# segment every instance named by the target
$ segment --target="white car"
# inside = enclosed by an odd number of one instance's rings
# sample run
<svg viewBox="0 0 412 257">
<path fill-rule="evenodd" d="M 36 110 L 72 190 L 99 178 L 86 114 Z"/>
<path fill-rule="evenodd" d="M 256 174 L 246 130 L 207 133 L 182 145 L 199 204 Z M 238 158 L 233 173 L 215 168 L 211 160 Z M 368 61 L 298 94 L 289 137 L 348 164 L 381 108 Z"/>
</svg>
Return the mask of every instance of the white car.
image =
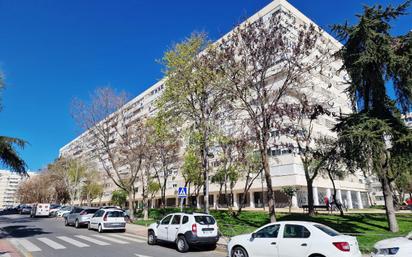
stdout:
<svg viewBox="0 0 412 257">
<path fill-rule="evenodd" d="M 177 249 L 180 252 L 184 252 L 188 251 L 190 246 L 193 245 L 204 246 L 211 249 L 214 249 L 219 238 L 218 227 L 216 221 L 213 216 L 207 214 L 199 213 L 187 214 L 189 213 L 174 213 L 166 216 L 159 222 L 151 224 L 148 229 L 148 244 L 153 245 L 159 241 L 172 242 L 176 243 Z"/>
<path fill-rule="evenodd" d="M 258 229 L 253 233 L 232 237 L 228 244 L 228 255 L 231 257 L 317 257 L 360 257 L 362 256 L 358 246 L 358 243 L 355 237 L 344 235 L 324 225 L 310 222 L 290 221 L 282 221 L 284 222 L 270 223 Z"/>
<path fill-rule="evenodd" d="M 378 242 L 374 245 L 374 250 L 372 254 L 373 257 L 385 257 L 389 256 L 400 257 L 411 257 L 412 255 L 412 232 L 405 237 L 400 237 L 382 240 Z"/>
<path fill-rule="evenodd" d="M 88 224 L 88 228 L 89 230 L 93 229 L 97 229 L 100 234 L 106 230 L 119 230 L 123 232 L 125 232 L 126 221 L 125 220 L 125 214 L 122 210 L 116 209 L 100 209 L 90 218 L 90 222 Z"/>
<path fill-rule="evenodd" d="M 62 217 L 66 214 L 70 213 L 73 207 L 69 206 L 63 206 L 65 207 L 61 207 L 56 213 L 57 218 L 58 217 Z"/>
</svg>

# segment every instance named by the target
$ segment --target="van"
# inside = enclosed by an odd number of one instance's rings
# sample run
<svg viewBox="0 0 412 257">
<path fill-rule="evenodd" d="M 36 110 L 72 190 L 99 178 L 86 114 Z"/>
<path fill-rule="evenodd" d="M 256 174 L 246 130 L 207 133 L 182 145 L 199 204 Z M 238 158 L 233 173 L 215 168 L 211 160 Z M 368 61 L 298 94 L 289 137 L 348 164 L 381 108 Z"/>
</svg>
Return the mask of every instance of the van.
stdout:
<svg viewBox="0 0 412 257">
<path fill-rule="evenodd" d="M 31 211 L 31 215 L 29 216 L 33 217 L 48 216 L 50 215 L 50 204 L 46 203 L 36 203 L 38 204 L 34 204 Z"/>
</svg>

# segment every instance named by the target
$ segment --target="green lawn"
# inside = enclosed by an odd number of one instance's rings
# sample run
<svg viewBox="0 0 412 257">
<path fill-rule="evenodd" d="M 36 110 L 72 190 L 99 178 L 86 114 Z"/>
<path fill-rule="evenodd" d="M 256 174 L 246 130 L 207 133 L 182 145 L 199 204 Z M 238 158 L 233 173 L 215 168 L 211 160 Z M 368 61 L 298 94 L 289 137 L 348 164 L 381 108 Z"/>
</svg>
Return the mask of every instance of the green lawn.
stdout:
<svg viewBox="0 0 412 257">
<path fill-rule="evenodd" d="M 279 221 L 286 220 L 297 220 L 318 222 L 329 226 L 340 232 L 357 236 L 361 251 L 364 252 L 370 252 L 375 242 L 383 239 L 408 234 L 412 229 L 412 215 L 408 214 L 398 214 L 397 216 L 400 232 L 396 233 L 391 233 L 387 231 L 386 215 L 382 214 L 348 214 L 343 217 L 336 215 L 327 215 L 323 214 L 313 217 L 303 214 L 296 214 L 278 213 L 277 217 Z M 217 220 L 219 229 L 224 236 L 232 236 L 245 233 L 249 233 L 253 231 L 257 228 L 269 222 L 268 216 L 266 212 L 252 211 L 243 211 L 240 215 L 236 216 L 231 215 L 226 211 L 211 211 L 211 213 Z M 163 211 L 155 210 L 150 212 L 149 216 L 152 220 L 148 221 L 138 220 L 136 224 L 144 225 L 149 224 L 159 219 L 165 214 L 180 210 L 174 209 L 167 209 Z"/>
</svg>

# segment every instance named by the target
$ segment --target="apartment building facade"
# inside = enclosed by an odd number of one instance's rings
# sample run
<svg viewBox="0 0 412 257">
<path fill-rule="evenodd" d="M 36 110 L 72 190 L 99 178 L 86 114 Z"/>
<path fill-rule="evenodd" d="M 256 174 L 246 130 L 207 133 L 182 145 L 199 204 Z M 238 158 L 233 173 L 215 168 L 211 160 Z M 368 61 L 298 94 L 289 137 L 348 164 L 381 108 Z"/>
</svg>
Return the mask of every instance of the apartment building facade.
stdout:
<svg viewBox="0 0 412 257">
<path fill-rule="evenodd" d="M 20 174 L 13 173 L 7 170 L 0 170 L 0 209 L 9 208 L 13 207 L 19 204 L 17 197 L 17 191 L 19 187 L 20 184 L 28 178 L 29 177 L 18 175 Z M 33 173 L 29 173 L 29 176 L 35 175 Z"/>
<path fill-rule="evenodd" d="M 307 203 L 306 182 L 300 158 L 297 152 L 290 148 L 286 149 L 274 147 L 269 150 L 272 181 L 277 207 L 283 207 L 287 205 L 287 198 L 280 190 L 285 186 L 294 186 L 298 188 L 298 193 L 292 200 L 293 207 L 298 207 Z M 86 131 L 59 150 L 59 156 L 69 158 L 78 158 L 95 164 L 102 173 L 102 182 L 104 186 L 104 193 L 102 199 L 94 200 L 109 204 L 112 191 L 117 189 L 113 182 L 106 176 L 101 164 L 93 154 L 94 150 L 89 142 L 93 140 L 90 131 Z M 335 112 L 351 113 L 350 101 L 344 91 L 346 86 L 343 82 L 345 74 L 336 74 L 328 79 L 317 77 L 310 82 L 313 92 L 313 97 L 326 97 L 333 100 Z M 337 198 L 350 209 L 355 208 L 361 209 L 370 204 L 365 179 L 359 174 L 349 176 L 342 180 L 336 180 Z M 156 111 L 155 101 L 160 97 L 164 89 L 165 78 L 153 85 L 122 107 L 128 119 L 132 120 L 153 115 Z M 256 179 L 247 196 L 243 196 L 244 181 L 240 180 L 236 183 L 233 189 L 233 203 L 236 208 L 241 198 L 246 198 L 246 208 L 263 208 L 267 205 L 266 200 L 266 183 L 263 177 Z M 247 21 L 252 22 L 258 18 L 277 12 L 284 12 L 306 24 L 314 23 L 285 0 L 275 0 L 251 17 Z M 184 186 L 185 182 L 178 168 L 174 169 L 167 184 L 166 197 L 166 206 L 178 206 L 177 191 L 178 187 Z M 314 199 L 315 205 L 322 204 L 326 198 L 330 198 L 332 191 L 332 182 L 325 176 L 318 176 L 314 183 Z M 336 136 L 330 130 L 336 122 L 332 117 L 320 117 L 314 125 L 314 134 L 320 135 Z M 214 208 L 223 207 L 223 204 L 219 202 L 219 185 L 211 183 L 209 190 L 210 194 L 209 199 L 210 206 Z M 324 31 L 323 36 L 331 42 L 337 50 L 341 44 Z M 337 71 L 342 64 L 337 61 L 330 64 L 330 70 Z M 156 195 L 152 201 L 152 206 L 158 206 L 160 196 Z M 202 208 L 203 197 L 201 193 L 195 203 Z M 274 131 L 270 134 L 273 138 L 283 136 Z M 142 201 L 138 190 L 136 196 L 138 202 Z M 211 164 L 212 168 L 214 161 L 212 158 Z M 135 186 L 139 188 L 138 182 Z"/>
</svg>

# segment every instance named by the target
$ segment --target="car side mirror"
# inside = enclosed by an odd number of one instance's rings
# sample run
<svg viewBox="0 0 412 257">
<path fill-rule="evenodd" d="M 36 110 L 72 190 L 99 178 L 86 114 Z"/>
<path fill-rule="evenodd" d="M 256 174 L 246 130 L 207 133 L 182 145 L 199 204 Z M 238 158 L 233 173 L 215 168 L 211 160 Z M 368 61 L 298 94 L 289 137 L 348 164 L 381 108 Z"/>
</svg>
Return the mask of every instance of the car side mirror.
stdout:
<svg viewBox="0 0 412 257">
<path fill-rule="evenodd" d="M 251 240 L 253 240 L 257 237 L 256 233 L 252 233 L 251 236 Z"/>
<path fill-rule="evenodd" d="M 159 225 L 160 225 L 160 221 L 158 220 L 155 222 Z"/>
</svg>

